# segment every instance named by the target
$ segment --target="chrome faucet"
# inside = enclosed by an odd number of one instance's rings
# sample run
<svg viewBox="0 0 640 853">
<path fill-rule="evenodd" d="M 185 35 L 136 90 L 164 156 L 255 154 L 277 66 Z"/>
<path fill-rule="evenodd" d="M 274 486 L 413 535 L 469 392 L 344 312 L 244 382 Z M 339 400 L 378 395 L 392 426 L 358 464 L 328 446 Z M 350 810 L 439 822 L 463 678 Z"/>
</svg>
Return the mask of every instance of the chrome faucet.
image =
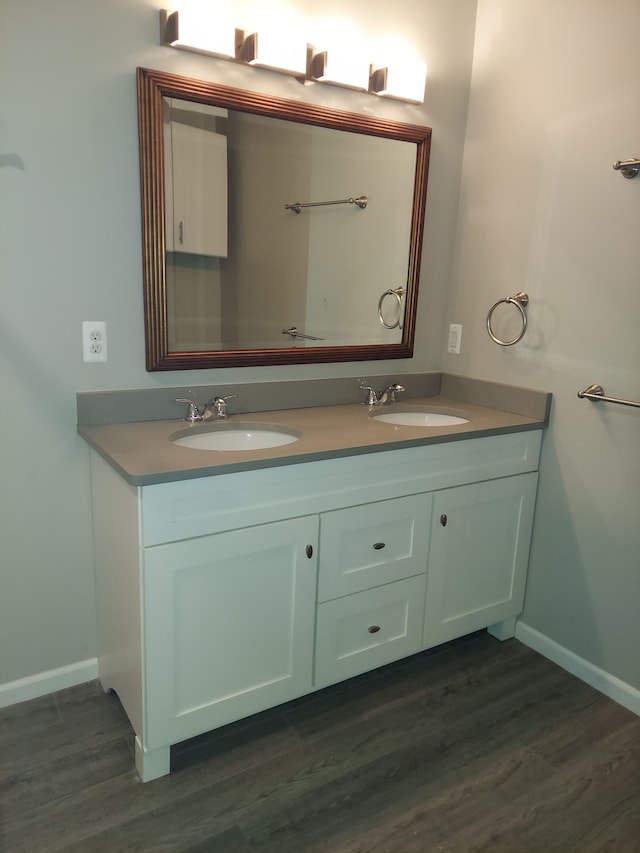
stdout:
<svg viewBox="0 0 640 853">
<path fill-rule="evenodd" d="M 227 418 L 227 405 L 226 401 L 231 398 L 235 398 L 238 395 L 228 395 L 224 397 L 218 396 L 209 400 L 204 406 L 200 407 L 193 400 L 185 398 L 177 398 L 176 402 L 181 403 L 185 403 L 189 406 L 187 415 L 183 421 L 192 424 L 209 420 L 223 420 Z"/>
<path fill-rule="evenodd" d="M 389 403 L 396 403 L 396 393 L 405 391 L 405 387 L 398 383 L 390 384 L 387 388 L 377 391 L 370 386 L 361 384 L 360 389 L 368 392 L 367 400 L 364 403 L 370 407 L 379 406 Z"/>
</svg>

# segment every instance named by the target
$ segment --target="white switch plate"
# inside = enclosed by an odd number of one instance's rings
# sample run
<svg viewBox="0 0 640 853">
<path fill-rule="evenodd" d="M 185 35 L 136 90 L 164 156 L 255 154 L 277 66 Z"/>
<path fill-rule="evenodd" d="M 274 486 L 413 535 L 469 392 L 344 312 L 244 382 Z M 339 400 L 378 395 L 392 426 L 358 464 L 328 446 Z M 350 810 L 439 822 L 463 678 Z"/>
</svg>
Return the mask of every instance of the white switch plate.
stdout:
<svg viewBox="0 0 640 853">
<path fill-rule="evenodd" d="M 462 326 L 459 324 L 450 324 L 448 342 L 448 353 L 455 354 L 459 354 L 460 352 L 462 330 Z"/>
<path fill-rule="evenodd" d="M 83 357 L 85 362 L 107 362 L 107 336 L 106 323 L 102 321 L 83 321 L 82 325 Z"/>
</svg>

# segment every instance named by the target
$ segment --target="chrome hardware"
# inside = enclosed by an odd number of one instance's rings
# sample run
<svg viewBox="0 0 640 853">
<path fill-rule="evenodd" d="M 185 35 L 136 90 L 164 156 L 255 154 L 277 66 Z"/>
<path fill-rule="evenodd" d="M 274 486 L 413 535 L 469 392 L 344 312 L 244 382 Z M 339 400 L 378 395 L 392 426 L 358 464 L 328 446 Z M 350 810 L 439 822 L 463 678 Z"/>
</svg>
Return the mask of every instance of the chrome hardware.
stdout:
<svg viewBox="0 0 640 853">
<path fill-rule="evenodd" d="M 292 210 L 297 214 L 299 214 L 303 208 L 332 205 L 345 204 L 355 204 L 361 209 L 365 209 L 369 199 L 365 196 L 359 196 L 342 199 L 318 202 L 302 203 L 298 202 L 291 204 L 285 204 L 284 208 L 288 210 Z"/>
<path fill-rule="evenodd" d="M 440 517 L 440 524 L 444 527 L 446 527 L 448 520 L 448 518 L 446 514 L 442 514 Z"/>
<path fill-rule="evenodd" d="M 529 296 L 524 292 L 519 292 L 513 297 L 506 297 L 498 300 L 490 307 L 486 320 L 486 326 L 488 334 L 495 343 L 501 346 L 510 346 L 519 342 L 526 332 L 528 323 L 526 314 L 524 309 L 529 305 Z M 504 341 L 500 339 L 494 334 L 491 324 L 492 316 L 497 306 L 503 303 L 515 305 L 520 312 L 522 323 L 522 328 L 520 332 L 516 337 L 509 341 Z"/>
<path fill-rule="evenodd" d="M 361 384 L 360 389 L 368 392 L 366 404 L 371 407 L 377 405 L 379 401 L 378 400 L 377 393 L 372 387 Z"/>
<path fill-rule="evenodd" d="M 183 420 L 188 423 L 192 424 L 205 420 L 205 410 L 201 410 L 195 402 L 189 399 L 183 398 L 176 398 L 176 402 L 181 403 L 186 403 L 189 407 L 187 416 Z"/>
<path fill-rule="evenodd" d="M 189 407 L 187 415 L 184 419 L 185 422 L 192 424 L 211 419 L 226 419 L 227 415 L 227 406 L 226 401 L 238 396 L 234 394 L 223 397 L 217 396 L 209 400 L 203 407 L 199 407 L 193 400 L 186 398 L 176 398 L 176 402 L 181 403 L 186 403 Z"/>
<path fill-rule="evenodd" d="M 605 396 L 603 387 L 598 384 L 592 384 L 584 390 L 577 393 L 578 398 L 583 399 L 588 399 L 595 402 L 606 402 L 633 407 L 640 408 L 640 402 Z"/>
<path fill-rule="evenodd" d="M 406 289 L 401 287 L 393 289 L 389 289 L 383 292 L 378 303 L 378 315 L 380 324 L 386 329 L 391 330 L 398 328 L 402 329 L 402 300 L 406 295 Z M 392 296 L 397 300 L 398 316 L 394 323 L 386 323 L 383 313 L 383 302 L 387 296 Z"/>
<path fill-rule="evenodd" d="M 388 403 L 396 403 L 396 392 L 405 392 L 405 387 L 398 383 L 390 385 L 386 390 L 388 395 Z"/>
<path fill-rule="evenodd" d="M 631 179 L 637 176 L 640 171 L 640 158 L 632 158 L 622 161 L 617 161 L 613 163 L 613 169 L 620 172 L 626 179 Z"/>
<path fill-rule="evenodd" d="M 298 338 L 310 340 L 324 340 L 323 338 L 303 333 L 299 331 L 297 327 L 293 326 L 287 329 L 282 329 L 281 332 L 283 334 L 289 335 L 294 338 Z"/>
<path fill-rule="evenodd" d="M 211 411 L 211 416 L 218 420 L 225 419 L 227 418 L 227 405 L 226 400 L 234 398 L 238 395 L 233 394 L 223 397 L 217 396 L 211 400 L 209 400 L 205 406 L 205 417 L 207 411 Z"/>
<path fill-rule="evenodd" d="M 376 625 L 373 625 L 368 628 L 368 632 L 372 634 L 376 633 L 380 631 L 380 626 Z"/>
<path fill-rule="evenodd" d="M 360 389 L 368 392 L 368 396 L 365 404 L 370 407 L 383 405 L 387 403 L 396 403 L 396 393 L 407 390 L 400 383 L 395 383 L 390 385 L 385 389 L 378 391 L 374 390 L 371 386 L 360 384 Z"/>
</svg>

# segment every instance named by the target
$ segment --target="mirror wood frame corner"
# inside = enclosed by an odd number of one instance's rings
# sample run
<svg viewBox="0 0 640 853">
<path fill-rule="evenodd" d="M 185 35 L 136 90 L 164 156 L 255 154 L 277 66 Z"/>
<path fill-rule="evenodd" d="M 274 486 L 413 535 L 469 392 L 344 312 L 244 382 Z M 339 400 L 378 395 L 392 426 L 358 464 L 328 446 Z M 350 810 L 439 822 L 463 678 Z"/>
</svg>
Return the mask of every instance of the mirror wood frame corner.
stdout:
<svg viewBox="0 0 640 853">
<path fill-rule="evenodd" d="M 145 68 L 137 68 L 137 79 L 141 195 L 146 371 L 202 369 L 221 367 L 356 361 L 407 358 L 413 356 L 418 290 L 425 216 L 431 128 L 346 112 L 247 91 Z M 166 261 L 167 239 L 165 222 L 164 103 L 165 98 L 174 98 L 304 124 L 412 143 L 416 148 L 404 318 L 401 343 L 214 350 L 170 350 Z"/>
</svg>

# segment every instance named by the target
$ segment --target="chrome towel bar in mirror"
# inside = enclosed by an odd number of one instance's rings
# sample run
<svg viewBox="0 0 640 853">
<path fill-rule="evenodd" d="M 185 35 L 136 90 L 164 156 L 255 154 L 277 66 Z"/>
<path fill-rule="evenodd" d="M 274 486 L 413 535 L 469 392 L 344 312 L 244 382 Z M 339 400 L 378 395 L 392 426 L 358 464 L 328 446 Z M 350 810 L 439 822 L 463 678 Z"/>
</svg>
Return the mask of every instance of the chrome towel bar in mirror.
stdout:
<svg viewBox="0 0 640 853">
<path fill-rule="evenodd" d="M 324 340 L 323 338 L 301 332 L 297 327 L 293 326 L 286 329 L 282 329 L 281 331 L 283 335 L 288 335 L 294 338 L 297 338 L 311 340 Z"/>
<path fill-rule="evenodd" d="M 351 197 L 343 199 L 315 202 L 302 203 L 298 202 L 291 204 L 285 204 L 284 208 L 288 210 L 292 210 L 296 213 L 299 214 L 303 208 L 308 208 L 322 206 L 345 204 L 355 204 L 361 209 L 365 209 L 369 199 L 365 196 L 360 196 L 358 197 Z"/>
</svg>

